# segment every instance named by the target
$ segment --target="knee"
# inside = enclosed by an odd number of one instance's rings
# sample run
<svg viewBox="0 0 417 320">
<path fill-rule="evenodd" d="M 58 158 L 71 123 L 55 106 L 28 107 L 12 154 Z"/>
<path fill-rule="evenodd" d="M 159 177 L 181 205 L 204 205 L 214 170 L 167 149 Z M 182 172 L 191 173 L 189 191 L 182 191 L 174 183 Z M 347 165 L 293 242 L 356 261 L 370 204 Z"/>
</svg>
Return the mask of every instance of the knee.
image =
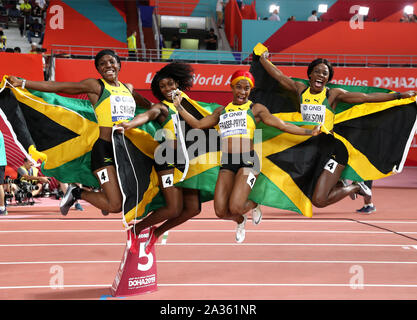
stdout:
<svg viewBox="0 0 417 320">
<path fill-rule="evenodd" d="M 216 207 L 215 205 L 215 213 L 217 217 L 221 219 L 225 219 L 229 214 L 227 209 L 223 207 Z"/>
<path fill-rule="evenodd" d="M 197 216 L 201 211 L 201 208 L 199 207 L 194 207 L 196 208 L 192 208 L 188 209 L 188 215 L 191 217 Z"/>
<path fill-rule="evenodd" d="M 108 210 L 109 213 L 118 213 L 122 211 L 122 202 L 120 201 L 114 201 L 109 203 Z"/>
<path fill-rule="evenodd" d="M 327 206 L 327 199 L 323 197 L 318 197 L 314 196 L 312 199 L 312 203 L 315 207 L 319 208 L 323 208 Z"/>
<path fill-rule="evenodd" d="M 244 205 L 242 203 L 236 202 L 231 202 L 229 205 L 229 210 L 232 215 L 240 215 L 245 213 Z"/>
<path fill-rule="evenodd" d="M 180 216 L 183 210 L 183 206 L 179 203 L 175 203 L 177 204 L 172 204 L 167 207 L 169 214 L 169 218 L 176 218 Z"/>
</svg>

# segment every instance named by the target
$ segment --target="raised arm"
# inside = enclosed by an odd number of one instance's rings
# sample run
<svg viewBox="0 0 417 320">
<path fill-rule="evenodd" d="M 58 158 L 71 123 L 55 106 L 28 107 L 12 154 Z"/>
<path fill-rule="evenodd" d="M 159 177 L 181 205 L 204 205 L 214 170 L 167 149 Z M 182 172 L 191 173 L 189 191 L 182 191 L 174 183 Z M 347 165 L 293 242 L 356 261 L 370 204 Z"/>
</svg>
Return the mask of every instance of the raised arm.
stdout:
<svg viewBox="0 0 417 320">
<path fill-rule="evenodd" d="M 298 94 L 300 92 L 305 89 L 306 86 L 300 82 L 295 81 L 293 80 L 289 77 L 283 74 L 284 73 L 280 70 L 267 59 L 268 55 L 268 52 L 264 52 L 260 57 L 260 62 L 269 75 L 276 80 L 285 88 L 289 90 Z"/>
<path fill-rule="evenodd" d="M 358 103 L 375 102 L 382 102 L 394 100 L 404 98 L 409 98 L 416 95 L 417 93 L 416 91 L 411 91 L 400 93 L 382 93 L 378 92 L 374 93 L 349 92 L 340 88 L 331 89 L 330 95 L 330 99 L 333 100 L 332 105 L 341 102 L 356 104 Z"/>
<path fill-rule="evenodd" d="M 9 76 L 8 81 L 15 87 L 24 87 L 26 88 L 44 92 L 46 92 L 72 94 L 72 95 L 85 93 L 88 94 L 95 94 L 100 95 L 101 87 L 96 79 L 89 79 L 83 80 L 79 82 L 66 82 L 44 81 L 34 81 L 30 80 L 20 79 L 14 76 Z"/>
<path fill-rule="evenodd" d="M 211 128 L 218 124 L 221 112 L 223 111 L 224 107 L 220 107 L 214 110 L 213 113 L 199 120 L 192 115 L 181 106 L 181 102 L 182 98 L 180 94 L 177 94 L 174 99 L 174 104 L 182 118 L 193 128 L 200 129 L 204 129 Z"/>
<path fill-rule="evenodd" d="M 320 126 L 316 126 L 313 130 L 307 129 L 302 128 L 290 123 L 285 122 L 282 120 L 272 115 L 268 109 L 264 105 L 257 103 L 252 108 L 255 118 L 257 121 L 259 120 L 263 122 L 267 125 L 292 134 L 301 135 L 310 135 L 315 136 L 320 133 Z"/>
</svg>

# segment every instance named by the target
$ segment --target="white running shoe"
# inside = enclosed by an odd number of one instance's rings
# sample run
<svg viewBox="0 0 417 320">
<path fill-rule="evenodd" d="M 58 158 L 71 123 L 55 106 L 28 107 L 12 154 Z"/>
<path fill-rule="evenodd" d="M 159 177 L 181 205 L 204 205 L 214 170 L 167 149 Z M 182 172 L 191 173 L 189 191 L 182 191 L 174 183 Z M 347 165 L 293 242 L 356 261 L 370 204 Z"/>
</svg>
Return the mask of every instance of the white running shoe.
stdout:
<svg viewBox="0 0 417 320">
<path fill-rule="evenodd" d="M 238 224 L 237 223 L 236 234 L 236 241 L 237 243 L 241 243 L 244 241 L 245 237 L 245 224 L 248 216 L 244 215 L 243 216 L 244 219 L 242 223 Z"/>
<path fill-rule="evenodd" d="M 260 223 L 262 219 L 262 212 L 260 208 L 260 207 L 259 203 L 253 210 L 252 208 L 252 223 L 255 225 L 261 224 Z"/>
<path fill-rule="evenodd" d="M 73 204 L 75 203 L 77 199 L 72 195 L 72 190 L 76 189 L 78 187 L 77 186 L 73 184 L 69 184 L 67 190 L 65 194 L 62 198 L 60 202 L 60 208 L 61 214 L 65 216 L 68 212 Z"/>
</svg>

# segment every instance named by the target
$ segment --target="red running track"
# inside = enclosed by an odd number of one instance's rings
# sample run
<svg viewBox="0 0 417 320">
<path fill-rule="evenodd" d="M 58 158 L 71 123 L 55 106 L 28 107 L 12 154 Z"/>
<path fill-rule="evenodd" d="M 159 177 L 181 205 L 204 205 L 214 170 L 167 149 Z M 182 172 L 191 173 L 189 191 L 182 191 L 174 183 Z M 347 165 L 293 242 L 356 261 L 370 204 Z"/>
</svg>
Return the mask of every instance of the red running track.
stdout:
<svg viewBox="0 0 417 320">
<path fill-rule="evenodd" d="M 417 292 L 417 189 L 376 187 L 373 192 L 377 211 L 370 215 L 353 213 L 362 206 L 362 198 L 355 201 L 347 199 L 324 209 L 315 209 L 314 218 L 308 219 L 294 213 L 263 207 L 264 218 L 260 225 L 255 227 L 248 218 L 246 240 L 241 245 L 234 242 L 235 223 L 215 218 L 211 202 L 203 205 L 203 212 L 196 218 L 170 231 L 167 236 L 159 239 L 156 247 L 158 291 L 152 293 L 127 297 L 123 299 L 152 300 L 232 300 L 341 299 L 345 300 L 372 299 L 416 299 Z M 84 212 L 72 210 L 66 217 L 59 215 L 58 200 L 44 199 L 33 207 L 9 207 L 9 216 L 0 217 L 0 299 L 5 300 L 118 299 L 110 296 L 110 287 L 116 274 L 125 246 L 126 236 L 119 215 L 103 217 L 98 209 L 84 203 Z M 61 269 L 63 288 L 54 288 L 54 276 Z"/>
</svg>

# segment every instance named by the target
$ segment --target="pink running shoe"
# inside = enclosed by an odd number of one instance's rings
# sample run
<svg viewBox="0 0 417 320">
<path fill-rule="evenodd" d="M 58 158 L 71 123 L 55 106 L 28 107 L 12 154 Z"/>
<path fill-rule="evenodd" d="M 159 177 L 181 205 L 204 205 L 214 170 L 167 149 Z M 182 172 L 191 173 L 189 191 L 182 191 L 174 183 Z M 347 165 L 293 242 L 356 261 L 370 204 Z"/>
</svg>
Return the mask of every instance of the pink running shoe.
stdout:
<svg viewBox="0 0 417 320">
<path fill-rule="evenodd" d="M 150 229 L 148 238 L 145 244 L 145 253 L 148 254 L 151 252 L 152 248 L 156 242 L 158 238 L 156 237 L 154 232 L 155 232 L 156 227 L 154 226 L 153 225 Z"/>
<path fill-rule="evenodd" d="M 138 235 L 135 234 L 133 230 L 134 227 L 129 230 L 129 238 L 131 242 L 130 251 L 133 254 L 138 254 L 139 250 L 139 242 Z"/>
</svg>

